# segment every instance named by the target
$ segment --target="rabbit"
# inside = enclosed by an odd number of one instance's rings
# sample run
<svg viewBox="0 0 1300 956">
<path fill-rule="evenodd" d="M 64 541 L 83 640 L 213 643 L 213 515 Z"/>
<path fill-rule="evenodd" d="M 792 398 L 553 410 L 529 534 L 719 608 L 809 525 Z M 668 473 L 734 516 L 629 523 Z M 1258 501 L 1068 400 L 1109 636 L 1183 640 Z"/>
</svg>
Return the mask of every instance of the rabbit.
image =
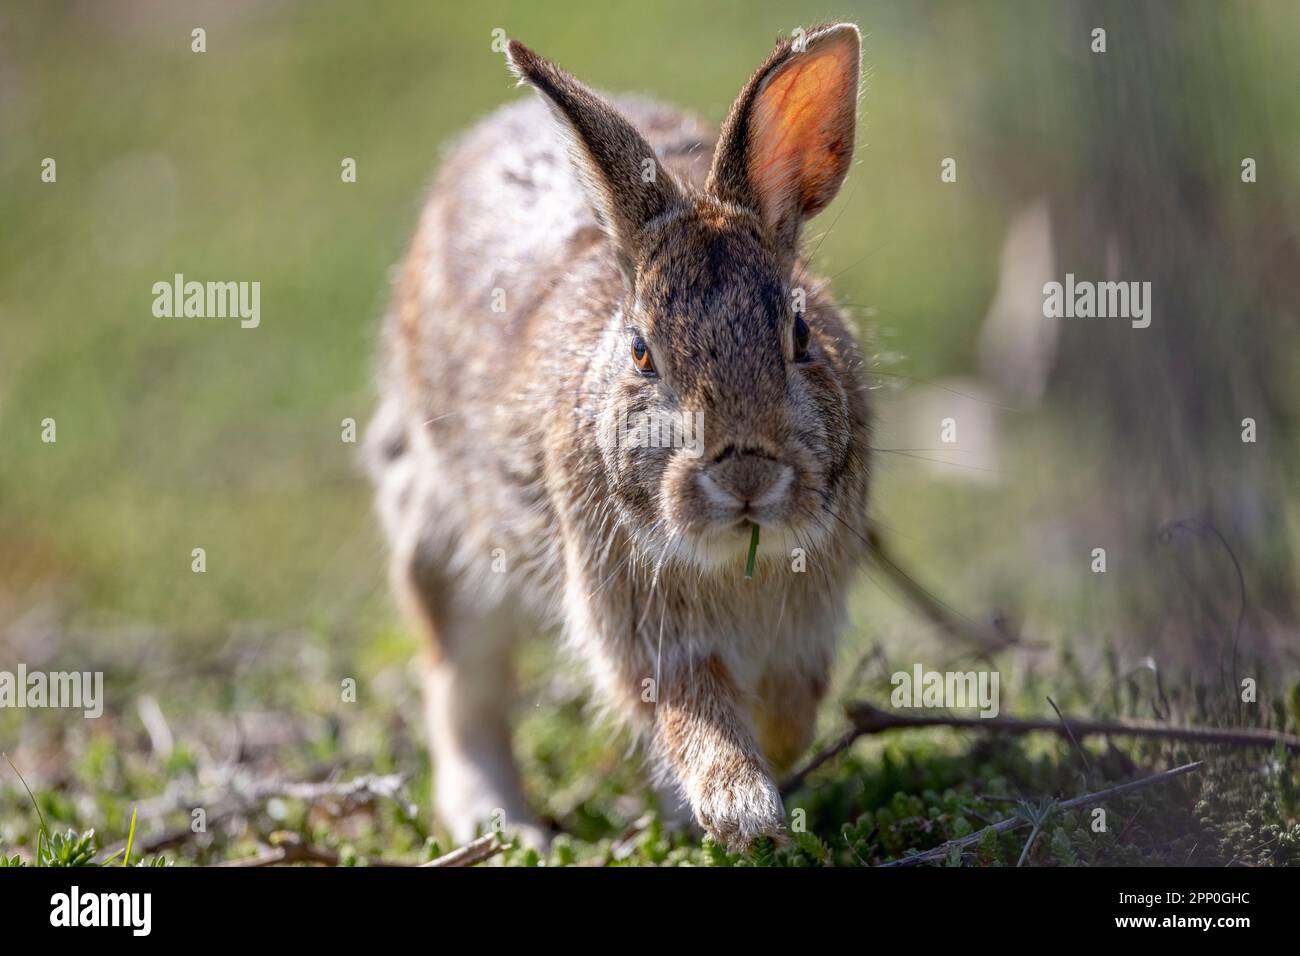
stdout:
<svg viewBox="0 0 1300 956">
<path fill-rule="evenodd" d="M 800 242 L 803 226 L 836 196 L 853 158 L 860 75 L 858 27 L 841 22 L 781 41 L 744 86 L 718 133 L 686 114 L 645 99 L 606 99 L 514 39 L 506 49 L 509 71 L 539 94 L 500 108 L 450 149 L 399 271 L 384 327 L 380 404 L 365 441 L 397 602 L 423 638 L 419 669 L 434 774 L 434 812 L 457 840 L 470 839 L 485 825 L 546 840 L 530 811 L 510 748 L 511 647 L 520 635 L 555 628 L 588 681 L 595 704 L 640 742 L 666 813 L 688 812 L 707 835 L 735 850 L 763 836 L 782 840 L 786 817 L 775 777 L 809 747 L 845 615 L 846 591 L 866 554 L 870 427 L 862 358 L 849 321 L 807 269 Z M 760 529 L 752 577 L 746 576 L 753 526 Z"/>
</svg>

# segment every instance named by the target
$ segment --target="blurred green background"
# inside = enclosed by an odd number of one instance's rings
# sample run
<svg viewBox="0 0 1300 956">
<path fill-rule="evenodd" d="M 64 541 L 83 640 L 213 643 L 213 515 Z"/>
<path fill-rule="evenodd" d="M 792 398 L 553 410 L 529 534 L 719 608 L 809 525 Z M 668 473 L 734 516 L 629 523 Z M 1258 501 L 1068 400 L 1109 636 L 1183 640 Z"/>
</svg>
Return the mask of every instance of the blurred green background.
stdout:
<svg viewBox="0 0 1300 956">
<path fill-rule="evenodd" d="M 494 27 L 520 37 L 600 88 L 649 92 L 717 122 L 776 34 L 833 16 L 854 18 L 866 33 L 860 159 L 837 205 L 810 232 L 836 221 L 816 260 L 839 294 L 875 331 L 875 350 L 900 356 L 899 372 L 928 380 L 967 369 L 992 290 L 1014 185 L 1024 194 L 1085 153 L 1066 64 L 1088 56 L 1086 36 L 1064 34 L 1061 4 L 687 4 L 17 3 L 3 13 L 0 347 L 0 575 L 10 608 L 32 589 L 110 614 L 193 627 L 249 617 L 286 621 L 352 611 L 379 579 L 376 543 L 353 447 L 340 442 L 340 420 L 367 421 L 388 272 L 399 259 L 444 143 L 491 108 L 521 95 L 490 46 Z M 1300 180 L 1296 7 L 1258 3 L 1215 17 L 1217 4 L 1175 4 L 1170 24 L 1208 18 L 1232 56 L 1240 91 L 1203 101 L 1212 138 L 1196 162 L 1217 162 L 1237 142 L 1272 146 L 1280 160 L 1267 174 Z M 180 271 L 193 279 L 260 280 L 263 325 L 153 318 L 151 285 Z M 941 188 L 938 161 L 960 157 L 958 188 Z M 194 547 L 208 550 L 207 576 L 189 571 Z M 358 183 L 340 182 L 342 157 L 358 160 Z M 190 28 L 207 29 L 207 53 L 190 52 Z M 38 441 L 46 416 L 58 422 L 57 445 Z M 40 162 L 57 160 L 58 184 L 41 183 Z M 890 512 L 888 462 L 878 511 Z M 1008 184 L 1005 163 L 1028 182 Z M 1014 92 L 991 110 L 982 99 Z"/>
<path fill-rule="evenodd" d="M 341 418 L 364 422 L 371 408 L 376 334 L 391 268 L 399 259 L 444 143 L 487 111 L 521 95 L 490 46 L 494 27 L 518 35 L 600 88 L 650 92 L 717 122 L 777 34 L 824 13 L 787 4 L 634 5 L 254 3 L 154 4 L 10 5 L 5 16 L 3 352 L 2 575 L 10 589 L 52 580 L 95 609 L 178 624 L 209 624 L 250 616 L 292 621 L 350 601 L 380 578 L 364 486 L 356 478 L 355 449 L 339 442 Z M 888 308 L 893 340 L 921 375 L 962 365 L 990 288 L 1000 216 L 978 189 L 936 190 L 936 155 L 966 152 L 980 132 L 962 116 L 971 105 L 956 53 L 985 14 L 961 8 L 853 10 L 868 32 L 862 160 L 845 191 L 842 220 L 819 257 L 828 273 L 870 257 L 836 283 L 846 300 Z M 152 318 L 152 283 L 180 271 L 195 279 L 244 277 L 262 282 L 262 328 Z M 39 444 L 39 422 L 48 415 L 59 423 L 58 445 Z M 58 160 L 59 183 L 48 187 L 36 174 L 45 155 Z M 190 550 L 202 546 L 209 553 L 206 578 L 190 574 Z M 208 30 L 208 53 L 190 53 L 191 26 Z M 340 182 L 341 158 L 358 160 L 358 183 Z M 981 54 L 966 72 L 998 65 Z"/>
<path fill-rule="evenodd" d="M 403 666 L 415 644 L 396 623 L 385 589 L 383 552 L 355 445 L 341 441 L 341 421 L 368 422 L 390 272 L 400 258 L 445 144 L 490 109 L 521 96 L 491 43 L 499 27 L 603 90 L 651 93 L 716 123 L 778 34 L 826 20 L 852 19 L 863 27 L 866 72 L 857 162 L 837 203 L 808 229 L 819 269 L 860 323 L 882 418 L 873 513 L 924 583 L 976 622 L 1007 618 L 1050 646 L 1074 642 L 1097 659 L 1110 641 L 1128 664 L 1161 645 L 1154 630 L 1128 626 L 1137 599 L 1162 613 L 1174 602 L 1156 575 L 1088 574 L 1087 531 L 1104 526 L 1115 491 L 1095 470 L 1112 452 L 1106 419 L 1068 390 L 1010 396 L 980 366 L 981 330 L 995 298 L 1009 225 L 1041 196 L 1068 204 L 1116 170 L 1163 176 L 1143 135 L 1117 139 L 1104 120 L 1176 76 L 1139 131 L 1179 150 L 1175 180 L 1193 182 L 1211 257 L 1181 264 L 1213 283 L 1254 288 L 1240 260 L 1284 283 L 1295 270 L 1300 150 L 1300 5 L 1265 3 L 1132 4 L 690 2 L 617 3 L 15 2 L 0 8 L 0 660 L 108 669 L 111 685 L 176 698 L 172 711 L 198 707 L 186 688 L 201 672 L 226 706 L 331 715 L 339 674 L 358 673 L 404 707 L 416 706 Z M 1293 283 L 1252 301 L 1253 382 L 1263 382 L 1278 413 L 1258 452 L 1269 503 L 1266 535 L 1232 541 L 1269 578 L 1275 599 L 1247 651 L 1280 662 L 1276 688 L 1296 664 L 1291 553 L 1299 539 L 1296 475 L 1296 315 Z M 177 273 L 189 279 L 261 282 L 261 327 L 244 331 L 235 320 L 155 319 L 151 286 Z M 855 601 L 845 669 L 874 644 L 910 655 L 944 652 L 883 579 L 867 572 Z M 46 739 L 30 720 L 16 726 L 47 775 L 70 774 L 56 727 Z M 978 422 L 954 450 L 935 448 L 949 398 Z M 1057 365 L 1105 387 L 1106 354 L 1071 369 L 1066 333 Z M 1148 411 L 1179 408 L 1184 393 L 1155 381 L 1143 397 Z M 1206 572 L 1232 606 L 1236 587 L 1220 554 Z M 1257 156 L 1262 182 L 1245 188 L 1237 175 L 1241 155 Z M 1051 671 L 1054 662 L 1017 657 L 1008 673 Z M 1109 26 L 1109 52 L 1089 52 L 1091 25 Z M 1205 349 L 1211 354 L 1242 340 L 1235 323 Z M 958 183 L 940 183 L 942 158 L 958 158 Z M 1142 80 L 1156 52 L 1176 70 Z M 190 52 L 192 28 L 206 29 L 207 53 Z M 40 181 L 43 158 L 57 160 L 57 184 Z M 206 549 L 207 573 L 191 572 L 191 549 Z M 357 160 L 357 183 L 340 181 L 343 158 Z M 42 419 L 57 421 L 57 443 L 41 442 Z M 1150 532 L 1180 512 L 1151 516 Z M 1003 680 L 1008 710 L 1019 690 Z"/>
</svg>

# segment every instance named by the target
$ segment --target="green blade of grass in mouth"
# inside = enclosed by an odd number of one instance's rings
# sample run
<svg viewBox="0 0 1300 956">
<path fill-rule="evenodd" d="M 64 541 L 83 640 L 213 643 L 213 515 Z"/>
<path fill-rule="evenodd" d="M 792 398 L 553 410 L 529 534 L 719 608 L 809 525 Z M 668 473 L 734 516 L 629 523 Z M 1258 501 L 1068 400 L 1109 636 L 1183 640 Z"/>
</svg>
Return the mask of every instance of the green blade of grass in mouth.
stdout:
<svg viewBox="0 0 1300 956">
<path fill-rule="evenodd" d="M 753 523 L 745 573 L 745 579 L 752 579 L 755 565 L 757 549 L 759 541 L 760 526 Z"/>
</svg>

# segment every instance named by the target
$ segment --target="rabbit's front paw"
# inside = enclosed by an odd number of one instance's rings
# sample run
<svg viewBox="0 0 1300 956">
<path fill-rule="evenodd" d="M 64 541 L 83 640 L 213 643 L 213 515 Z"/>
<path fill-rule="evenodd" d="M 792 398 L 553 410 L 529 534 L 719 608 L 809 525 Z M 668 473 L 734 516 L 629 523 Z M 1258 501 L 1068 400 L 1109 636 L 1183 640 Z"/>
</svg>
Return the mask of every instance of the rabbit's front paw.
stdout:
<svg viewBox="0 0 1300 956">
<path fill-rule="evenodd" d="M 766 836 L 779 840 L 785 825 L 784 809 L 778 789 L 768 775 L 759 767 L 746 767 L 738 772 L 733 768 L 706 771 L 689 791 L 691 806 L 698 821 L 711 837 L 734 851 L 746 848 L 759 837 Z"/>
</svg>

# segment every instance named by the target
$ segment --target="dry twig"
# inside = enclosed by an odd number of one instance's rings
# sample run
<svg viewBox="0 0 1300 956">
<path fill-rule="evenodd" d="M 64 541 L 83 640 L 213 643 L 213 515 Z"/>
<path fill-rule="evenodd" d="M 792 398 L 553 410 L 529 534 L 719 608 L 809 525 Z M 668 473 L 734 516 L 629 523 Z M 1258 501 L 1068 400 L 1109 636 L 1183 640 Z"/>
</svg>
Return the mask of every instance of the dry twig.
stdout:
<svg viewBox="0 0 1300 956">
<path fill-rule="evenodd" d="M 906 866 L 926 862 L 945 860 L 953 849 L 960 849 L 979 843 L 988 832 L 1000 833 L 1011 831 L 1027 825 L 1030 821 L 1019 815 L 992 825 L 962 838 L 949 841 L 928 851 L 881 864 L 882 867 Z M 1056 809 L 1072 809 L 1169 780 L 1200 768 L 1204 762 L 1198 761 L 1142 778 L 1056 804 Z"/>
<path fill-rule="evenodd" d="M 278 797 L 317 803 L 328 800 L 336 803 L 334 816 L 345 816 L 382 798 L 398 799 L 405 778 L 399 774 L 382 775 L 365 774 L 348 781 L 287 781 L 275 779 L 247 782 L 232 778 L 223 785 L 200 792 L 187 792 L 181 789 L 145 803 L 140 807 L 142 818 L 157 817 L 184 807 L 211 807 L 206 819 L 207 826 L 250 811 L 266 800 Z M 139 853 L 150 854 L 183 843 L 196 834 L 189 826 L 182 826 L 136 842 Z M 124 840 L 100 850 L 100 860 L 109 858 L 124 847 Z M 268 863 L 297 861 L 268 859 L 272 854 L 267 852 Z M 240 865 L 254 865 L 243 861 Z"/>
<path fill-rule="evenodd" d="M 307 842 L 297 833 L 283 832 L 271 835 L 270 843 L 254 856 L 221 862 L 215 865 L 220 867 L 255 868 L 296 863 L 310 863 L 328 866 L 340 866 L 343 862 L 341 854 L 330 848 L 317 846 Z M 415 865 L 421 867 L 469 867 L 491 858 L 505 849 L 493 832 L 431 861 Z M 409 864 L 370 857 L 364 860 L 365 865 L 374 867 L 407 868 Z"/>
<path fill-rule="evenodd" d="M 865 702 L 858 702 L 846 708 L 853 725 L 840 738 L 816 754 L 782 784 L 781 791 L 785 796 L 797 789 L 809 774 L 848 748 L 861 736 L 897 729 L 944 727 L 1017 735 L 1040 732 L 1079 737 L 1104 735 L 1153 737 L 1193 743 L 1268 748 L 1280 745 L 1292 752 L 1300 753 L 1300 737 L 1260 728 L 1228 728 L 1180 727 L 1149 720 L 1101 720 L 1071 717 L 1056 721 L 1045 719 L 1006 717 L 985 718 L 955 716 L 939 712 L 916 714 L 886 711 Z"/>
<path fill-rule="evenodd" d="M 484 861 L 503 851 L 505 847 L 498 839 L 496 833 L 490 833 L 471 842 L 466 845 L 420 865 L 422 867 L 468 867 Z"/>
<path fill-rule="evenodd" d="M 872 526 L 864 539 L 873 562 L 922 616 L 947 635 L 977 646 L 984 653 L 992 653 L 1020 643 L 1016 636 L 1000 633 L 995 629 L 980 626 L 966 618 L 931 593 L 900 565 L 890 549 L 885 545 L 877 529 Z"/>
<path fill-rule="evenodd" d="M 298 833 L 274 833 L 271 843 L 255 856 L 224 861 L 214 865 L 220 867 L 253 868 L 304 862 L 332 866 L 340 866 L 343 858 L 337 851 L 307 843 Z M 365 865 L 377 867 L 403 867 L 407 865 L 374 858 L 366 858 Z"/>
</svg>

